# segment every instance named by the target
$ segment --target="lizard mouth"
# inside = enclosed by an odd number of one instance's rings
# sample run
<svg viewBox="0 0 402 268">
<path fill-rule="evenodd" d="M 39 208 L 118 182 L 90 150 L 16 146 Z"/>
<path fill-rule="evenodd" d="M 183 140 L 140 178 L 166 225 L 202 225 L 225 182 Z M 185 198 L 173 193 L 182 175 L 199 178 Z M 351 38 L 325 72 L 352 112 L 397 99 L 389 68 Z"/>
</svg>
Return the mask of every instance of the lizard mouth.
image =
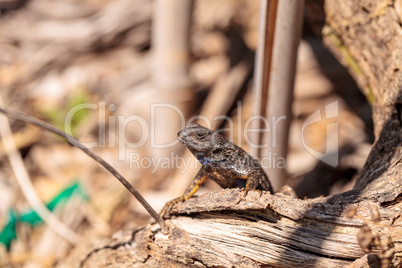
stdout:
<svg viewBox="0 0 402 268">
<path fill-rule="evenodd" d="M 177 134 L 177 138 L 181 143 L 182 141 L 182 139 L 180 133 L 181 135 L 181 131 L 180 130 Z"/>
<path fill-rule="evenodd" d="M 180 137 L 178 137 L 178 139 L 183 145 L 187 146 L 188 144 L 185 140 Z"/>
</svg>

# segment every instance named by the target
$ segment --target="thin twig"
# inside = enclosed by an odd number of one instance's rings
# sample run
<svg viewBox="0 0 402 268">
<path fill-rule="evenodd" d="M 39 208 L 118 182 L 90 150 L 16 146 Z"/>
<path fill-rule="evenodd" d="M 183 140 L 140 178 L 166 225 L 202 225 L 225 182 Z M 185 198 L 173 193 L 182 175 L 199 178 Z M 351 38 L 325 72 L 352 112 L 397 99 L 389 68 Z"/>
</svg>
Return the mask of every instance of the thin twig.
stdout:
<svg viewBox="0 0 402 268">
<path fill-rule="evenodd" d="M 0 108 L 0 112 L 1 112 L 10 117 L 29 123 L 65 138 L 68 143 L 80 149 L 93 159 L 100 164 L 121 182 L 126 188 L 141 204 L 155 220 L 159 224 L 161 228 L 162 233 L 167 234 L 169 233 L 169 229 L 165 222 L 134 187 L 114 168 L 104 160 L 91 151 L 87 148 L 81 143 L 72 136 L 56 128 L 49 124 L 42 121 L 21 113 Z"/>
<path fill-rule="evenodd" d="M 267 108 L 269 91 L 269 83 L 272 57 L 273 43 L 275 31 L 276 17 L 278 0 L 260 0 L 260 13 L 259 18 L 258 41 L 255 58 L 254 68 L 255 72 L 254 76 L 253 93 L 253 116 L 265 116 Z M 261 144 L 262 133 L 258 132 L 252 132 L 250 136 L 250 141 L 254 144 L 258 145 Z M 250 152 L 254 157 L 259 158 L 261 157 L 260 153 L 261 151 L 259 146 L 251 146 Z M 261 120 L 252 120 L 252 128 L 257 129 L 263 128 Z"/>
<path fill-rule="evenodd" d="M 288 142 L 290 123 L 292 116 L 291 110 L 293 98 L 293 93 L 297 56 L 297 50 L 302 30 L 303 9 L 304 1 L 300 1 L 260 0 L 261 6 L 259 33 L 259 41 L 256 56 L 255 66 L 254 93 L 254 116 L 261 116 L 269 120 L 275 128 L 278 122 L 283 121 L 274 131 L 252 133 L 250 141 L 254 144 L 263 145 L 270 145 L 266 147 L 252 146 L 251 150 L 251 154 L 262 159 L 271 154 L 277 159 L 286 159 L 288 148 Z M 274 190 L 277 190 L 284 185 L 286 178 L 286 169 L 274 167 L 264 167 L 265 171 L 271 180 Z M 252 128 L 257 129 L 266 128 L 262 124 L 262 120 L 253 120 Z"/>
<path fill-rule="evenodd" d="M 271 64 L 269 76 L 268 93 L 268 106 L 263 116 L 270 121 L 274 130 L 262 133 L 261 144 L 269 144 L 269 147 L 261 148 L 260 157 L 262 159 L 270 155 L 274 155 L 276 159 L 287 159 L 290 127 L 290 123 L 292 119 L 292 109 L 294 86 L 297 61 L 297 52 L 302 31 L 304 4 L 304 0 L 294 1 L 288 1 L 280 0 L 278 2 L 275 26 L 275 34 L 273 42 Z M 287 176 L 286 169 L 273 165 L 270 165 L 263 168 L 270 178 L 274 189 L 279 189 L 285 184 Z"/>
<path fill-rule="evenodd" d="M 0 119 L 0 133 L 3 138 L 4 149 L 9 159 L 12 168 L 18 183 L 25 197 L 32 208 L 53 231 L 71 243 L 76 244 L 80 239 L 79 235 L 70 229 L 51 213 L 41 201 L 35 191 L 21 156 L 16 148 L 16 146 L 12 137 L 12 133 L 10 127 L 7 117 L 3 116 Z M 0 106 L 3 106 L 2 100 L 0 96 Z"/>
</svg>

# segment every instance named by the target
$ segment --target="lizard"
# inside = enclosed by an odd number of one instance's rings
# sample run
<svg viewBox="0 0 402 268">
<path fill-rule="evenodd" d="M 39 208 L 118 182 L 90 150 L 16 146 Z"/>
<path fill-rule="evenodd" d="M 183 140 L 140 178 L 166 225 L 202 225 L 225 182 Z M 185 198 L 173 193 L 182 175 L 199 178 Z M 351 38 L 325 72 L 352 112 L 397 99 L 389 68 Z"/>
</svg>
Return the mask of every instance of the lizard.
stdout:
<svg viewBox="0 0 402 268">
<path fill-rule="evenodd" d="M 242 188 L 247 192 L 251 190 L 261 190 L 273 193 L 273 189 L 267 176 L 260 165 L 258 160 L 254 158 L 241 148 L 225 138 L 216 131 L 206 128 L 196 123 L 188 123 L 177 135 L 179 141 L 186 146 L 202 165 L 202 167 L 197 174 L 193 181 L 181 196 L 166 203 L 160 213 L 161 217 L 170 217 L 170 211 L 174 204 L 184 201 L 192 197 L 207 179 L 211 179 L 223 188 Z"/>
</svg>

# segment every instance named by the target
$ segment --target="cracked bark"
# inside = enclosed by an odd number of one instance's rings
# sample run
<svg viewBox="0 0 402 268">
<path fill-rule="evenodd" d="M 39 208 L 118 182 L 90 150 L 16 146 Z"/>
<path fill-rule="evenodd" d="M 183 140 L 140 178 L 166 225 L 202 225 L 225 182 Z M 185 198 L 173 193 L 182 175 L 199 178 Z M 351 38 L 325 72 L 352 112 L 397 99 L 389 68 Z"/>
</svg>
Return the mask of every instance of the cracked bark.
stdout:
<svg viewBox="0 0 402 268">
<path fill-rule="evenodd" d="M 258 267 L 262 265 L 286 267 L 365 267 L 396 266 L 401 265 L 402 243 L 402 174 L 402 133 L 401 129 L 402 121 L 402 1 L 358 1 L 333 0 L 325 2 L 326 24 L 323 29 L 323 41 L 340 61 L 347 67 L 372 106 L 376 139 L 371 152 L 354 188 L 350 191 L 332 196 L 307 200 L 294 199 L 281 194 L 271 195 L 267 193 L 250 192 L 246 195 L 238 189 L 228 189 L 199 196 L 176 205 L 173 211 L 177 216 L 167 221 L 171 229 L 170 236 L 162 235 L 158 226 L 152 224 L 136 231 L 119 232 L 113 239 L 106 239 L 79 246 L 64 265 L 88 267 L 207 267 L 211 266 L 228 267 Z"/>
</svg>

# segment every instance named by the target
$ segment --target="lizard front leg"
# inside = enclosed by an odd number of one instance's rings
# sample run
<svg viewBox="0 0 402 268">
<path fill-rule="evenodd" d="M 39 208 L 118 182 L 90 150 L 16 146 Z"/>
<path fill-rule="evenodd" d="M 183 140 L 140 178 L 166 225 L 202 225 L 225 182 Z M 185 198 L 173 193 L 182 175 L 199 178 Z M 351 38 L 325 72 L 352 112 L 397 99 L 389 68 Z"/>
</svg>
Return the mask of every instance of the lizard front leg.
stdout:
<svg viewBox="0 0 402 268">
<path fill-rule="evenodd" d="M 252 190 L 262 190 L 271 192 L 271 194 L 273 194 L 273 190 L 268 178 L 264 173 L 253 172 L 247 176 L 247 179 L 246 184 L 244 189 L 246 192 Z"/>
<path fill-rule="evenodd" d="M 183 194 L 183 195 L 170 201 L 166 203 L 162 210 L 161 209 L 160 215 L 162 218 L 166 218 L 170 217 L 170 210 L 172 209 L 173 205 L 177 203 L 182 202 L 190 198 L 197 192 L 200 187 L 208 178 L 208 173 L 202 168 L 198 173 L 194 180 L 193 181 L 188 187 Z"/>
</svg>

